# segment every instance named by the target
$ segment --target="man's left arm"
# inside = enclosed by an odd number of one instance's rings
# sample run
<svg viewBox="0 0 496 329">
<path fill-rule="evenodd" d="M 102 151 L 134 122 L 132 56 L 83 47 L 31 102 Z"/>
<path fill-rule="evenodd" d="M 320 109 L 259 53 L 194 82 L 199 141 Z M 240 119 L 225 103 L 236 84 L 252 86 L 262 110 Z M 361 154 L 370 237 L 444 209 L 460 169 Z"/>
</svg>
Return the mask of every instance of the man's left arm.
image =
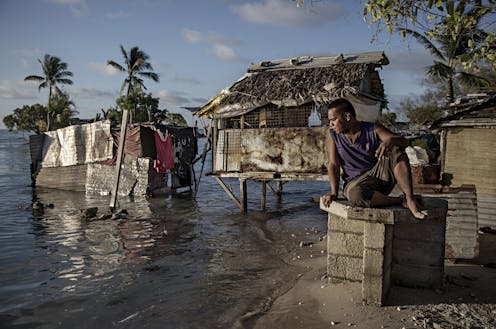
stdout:
<svg viewBox="0 0 496 329">
<path fill-rule="evenodd" d="M 392 132 L 388 129 L 382 125 L 376 122 L 375 127 L 375 132 L 381 141 L 382 142 L 379 146 L 376 151 L 376 157 L 381 158 L 389 154 L 389 153 L 394 146 L 397 146 L 403 149 L 411 145 L 409 141 L 405 138 Z"/>
</svg>

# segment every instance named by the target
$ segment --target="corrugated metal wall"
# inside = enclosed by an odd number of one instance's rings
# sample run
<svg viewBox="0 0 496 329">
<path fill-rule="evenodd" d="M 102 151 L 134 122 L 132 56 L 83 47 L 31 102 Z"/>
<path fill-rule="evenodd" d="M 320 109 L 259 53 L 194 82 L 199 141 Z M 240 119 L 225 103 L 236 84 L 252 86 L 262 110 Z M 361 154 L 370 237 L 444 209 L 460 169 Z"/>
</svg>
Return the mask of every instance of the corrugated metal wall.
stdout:
<svg viewBox="0 0 496 329">
<path fill-rule="evenodd" d="M 488 226 L 496 228 L 496 153 L 493 148 L 496 144 L 496 130 L 488 128 L 450 128 L 447 133 L 446 144 L 446 156 L 444 172 L 453 175 L 451 183 L 455 186 L 459 186 L 463 184 L 474 184 L 477 190 L 479 227 Z"/>
<path fill-rule="evenodd" d="M 418 187 L 414 191 L 419 192 L 424 196 L 439 198 L 448 201 L 448 209 L 446 221 L 445 252 L 445 257 L 449 259 L 471 259 L 475 258 L 479 255 L 478 228 L 478 214 L 476 189 L 474 185 L 467 185 L 461 188 L 450 188 L 444 192 L 439 193 L 435 193 L 432 188 L 424 188 L 423 190 Z M 437 185 L 424 185 L 424 187 L 431 186 Z"/>
</svg>

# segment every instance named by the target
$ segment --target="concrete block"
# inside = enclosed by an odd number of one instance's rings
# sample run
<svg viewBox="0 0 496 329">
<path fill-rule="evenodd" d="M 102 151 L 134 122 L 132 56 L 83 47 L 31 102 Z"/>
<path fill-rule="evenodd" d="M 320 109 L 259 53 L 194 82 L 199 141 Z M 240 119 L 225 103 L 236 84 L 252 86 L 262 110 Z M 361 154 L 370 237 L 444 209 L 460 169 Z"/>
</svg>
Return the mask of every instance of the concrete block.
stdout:
<svg viewBox="0 0 496 329">
<path fill-rule="evenodd" d="M 366 222 L 368 221 L 371 222 L 389 224 L 393 224 L 395 217 L 395 211 L 391 209 L 379 208 L 369 208 L 351 207 L 348 211 L 348 218 L 358 220 L 362 220 Z"/>
<path fill-rule="evenodd" d="M 371 276 L 382 276 L 384 268 L 384 255 L 382 250 L 372 249 L 364 249 L 363 258 L 363 271 L 364 277 Z"/>
<path fill-rule="evenodd" d="M 362 267 L 362 257 L 358 258 L 346 256 L 342 256 L 329 254 L 328 256 L 327 271 L 329 278 L 329 282 L 352 281 L 359 282 L 363 280 Z"/>
<path fill-rule="evenodd" d="M 386 242 L 386 225 L 381 223 L 364 222 L 364 238 L 363 240 L 365 248 L 376 248 L 383 249 Z"/>
<path fill-rule="evenodd" d="M 444 256 L 447 201 L 425 197 L 424 204 L 429 213 L 428 217 L 424 220 L 414 219 L 409 210 L 401 207 L 390 207 L 381 209 L 352 207 L 344 202 L 333 202 L 330 207 L 323 207 L 321 202 L 321 208 L 329 213 L 328 218 L 328 260 L 327 269 L 330 282 L 351 281 L 362 281 L 362 293 L 365 304 L 382 305 L 387 295 L 392 282 L 409 287 L 438 287 L 442 282 L 444 271 Z M 361 250 L 363 257 L 357 257 Z"/>
<path fill-rule="evenodd" d="M 364 230 L 364 225 L 363 221 L 352 220 L 343 218 L 329 213 L 328 220 L 328 230 L 331 231 L 346 232 L 363 234 Z"/>
<path fill-rule="evenodd" d="M 389 280 L 384 280 L 382 276 L 365 276 L 363 280 L 362 287 L 362 298 L 364 303 L 368 305 L 382 306 L 384 303 L 388 294 L 390 285 Z"/>
<path fill-rule="evenodd" d="M 327 243 L 328 250 L 332 251 L 333 254 L 341 255 L 345 255 L 358 257 L 362 257 L 363 253 L 363 235 L 353 234 L 355 233 L 350 233 L 332 232 L 328 232 Z"/>
</svg>

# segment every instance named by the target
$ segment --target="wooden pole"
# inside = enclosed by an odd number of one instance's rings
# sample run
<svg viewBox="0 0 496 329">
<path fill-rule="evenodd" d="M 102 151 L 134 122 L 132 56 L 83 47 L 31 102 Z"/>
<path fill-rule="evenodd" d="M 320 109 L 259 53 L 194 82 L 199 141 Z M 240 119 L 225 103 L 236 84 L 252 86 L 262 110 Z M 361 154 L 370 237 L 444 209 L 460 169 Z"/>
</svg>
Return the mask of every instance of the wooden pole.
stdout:
<svg viewBox="0 0 496 329">
<path fill-rule="evenodd" d="M 216 118 L 215 120 L 214 118 L 213 123 L 210 129 L 214 129 L 212 131 L 212 172 L 216 172 L 216 168 L 217 162 L 216 158 L 217 150 L 217 136 L 218 132 L 217 128 L 218 122 Z"/>
<path fill-rule="evenodd" d="M 283 185 L 282 181 L 277 181 L 277 194 L 280 199 L 281 195 L 282 197 Z"/>
<path fill-rule="evenodd" d="M 207 132 L 206 139 L 201 157 L 201 159 L 202 163 L 200 172 L 197 183 L 196 182 L 195 193 L 195 197 L 200 183 L 202 173 L 204 168 L 204 164 L 206 159 L 206 155 L 208 151 L 210 142 L 211 135 L 212 131 L 212 124 L 210 124 Z M 210 146 L 211 148 L 212 146 L 210 144 Z"/>
<path fill-rule="evenodd" d="M 240 192 L 241 212 L 247 212 L 247 188 L 246 179 L 240 179 L 242 178 L 239 179 L 240 185 Z"/>
<path fill-rule="evenodd" d="M 114 182 L 112 189 L 111 196 L 110 204 L 109 205 L 111 213 L 115 210 L 115 206 L 117 201 L 117 196 L 119 184 L 121 169 L 122 160 L 123 156 L 124 146 L 126 136 L 127 128 L 128 114 L 128 110 L 124 108 L 121 123 L 121 129 L 119 142 L 117 156 L 115 171 Z"/>
<path fill-rule="evenodd" d="M 261 209 L 264 210 L 266 209 L 266 191 L 267 183 L 266 181 L 262 181 L 262 188 L 261 205 Z"/>
<path fill-rule="evenodd" d="M 220 177 L 214 176 L 214 177 L 218 183 L 225 191 L 228 195 L 235 203 L 242 212 L 242 205 L 241 203 L 228 186 L 224 183 Z"/>
</svg>

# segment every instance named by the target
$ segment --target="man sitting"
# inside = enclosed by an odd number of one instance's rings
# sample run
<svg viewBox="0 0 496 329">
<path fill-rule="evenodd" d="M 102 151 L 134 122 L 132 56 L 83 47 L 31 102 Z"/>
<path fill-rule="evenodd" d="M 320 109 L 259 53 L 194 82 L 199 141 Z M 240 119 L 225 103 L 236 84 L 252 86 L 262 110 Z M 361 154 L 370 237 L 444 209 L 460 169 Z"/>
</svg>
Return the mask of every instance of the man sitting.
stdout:
<svg viewBox="0 0 496 329">
<path fill-rule="evenodd" d="M 332 201 L 337 199 L 340 176 L 340 168 L 342 168 L 344 184 L 344 195 L 354 206 L 367 207 L 377 207 L 401 204 L 410 210 L 414 217 L 422 220 L 428 213 L 419 209 L 419 205 L 413 193 L 411 170 L 408 158 L 404 150 L 411 143 L 406 139 L 393 133 L 379 123 L 357 121 L 355 109 L 347 99 L 338 99 L 330 102 L 328 113 L 330 124 L 330 137 L 328 143 L 328 153 L 329 159 L 327 169 L 332 193 L 323 196 L 324 205 L 329 206 Z M 389 195 L 397 183 L 405 197 L 394 197 Z"/>
</svg>

